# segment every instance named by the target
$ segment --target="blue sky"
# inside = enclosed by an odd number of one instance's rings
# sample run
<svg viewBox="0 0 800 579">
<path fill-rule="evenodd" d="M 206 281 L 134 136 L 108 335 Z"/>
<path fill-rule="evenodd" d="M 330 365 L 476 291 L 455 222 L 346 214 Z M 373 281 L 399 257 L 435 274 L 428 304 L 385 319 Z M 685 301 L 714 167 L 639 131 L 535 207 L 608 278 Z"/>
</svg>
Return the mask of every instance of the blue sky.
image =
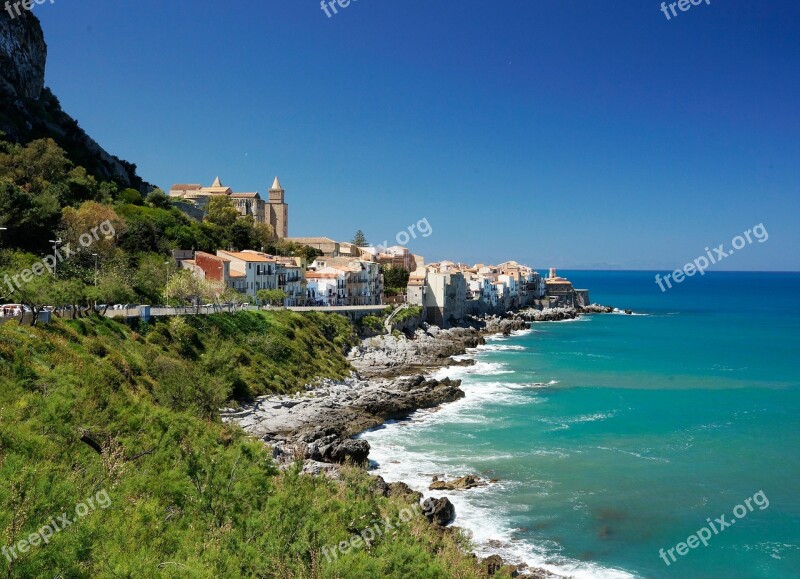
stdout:
<svg viewBox="0 0 800 579">
<path fill-rule="evenodd" d="M 800 3 L 788 0 L 711 0 L 667 20 L 656 0 L 619 2 L 511 0 L 493 1 L 356 0 L 329 19 L 316 0 L 153 1 L 87 0 L 76 3 L 59 0 L 36 7 L 49 47 L 47 82 L 68 112 L 109 151 L 138 165 L 141 176 L 165 189 L 175 182 L 211 182 L 216 175 L 236 191 L 266 191 L 277 173 L 290 202 L 290 235 L 324 235 L 348 241 L 359 227 L 372 242 L 389 239 L 425 217 L 434 233 L 408 244 L 429 260 L 446 258 L 469 262 L 523 261 L 539 267 L 673 269 L 762 222 L 770 240 L 753 244 L 720 264 L 720 270 L 800 270 L 800 34 Z"/>
</svg>

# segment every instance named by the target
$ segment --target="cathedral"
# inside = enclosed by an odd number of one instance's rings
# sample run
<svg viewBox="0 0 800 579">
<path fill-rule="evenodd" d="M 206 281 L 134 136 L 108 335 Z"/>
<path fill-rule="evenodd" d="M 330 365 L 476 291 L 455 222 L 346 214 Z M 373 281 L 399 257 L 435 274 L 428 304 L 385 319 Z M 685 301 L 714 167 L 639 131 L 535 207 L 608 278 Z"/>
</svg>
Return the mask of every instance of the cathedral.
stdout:
<svg viewBox="0 0 800 579">
<path fill-rule="evenodd" d="M 186 202 L 202 210 L 210 197 L 221 195 L 228 196 L 242 216 L 251 215 L 257 223 L 269 223 L 273 228 L 277 237 L 282 238 L 288 237 L 288 205 L 285 201 L 285 191 L 276 175 L 272 186 L 269 190 L 267 200 L 262 199 L 258 192 L 246 193 L 234 193 L 230 187 L 223 186 L 218 176 L 209 188 L 198 184 L 176 184 L 170 189 L 169 196 L 172 200 Z"/>
</svg>

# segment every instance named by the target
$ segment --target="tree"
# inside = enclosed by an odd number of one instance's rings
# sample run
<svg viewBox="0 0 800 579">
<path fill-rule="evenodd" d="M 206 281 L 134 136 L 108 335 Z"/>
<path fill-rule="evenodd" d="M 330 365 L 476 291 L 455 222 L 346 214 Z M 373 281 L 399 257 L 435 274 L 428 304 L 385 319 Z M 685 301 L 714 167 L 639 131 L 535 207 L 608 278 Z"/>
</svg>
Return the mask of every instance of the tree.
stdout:
<svg viewBox="0 0 800 579">
<path fill-rule="evenodd" d="M 164 290 L 164 297 L 168 300 L 173 300 L 177 302 L 181 305 L 187 305 L 199 298 L 202 292 L 200 285 L 200 281 L 188 270 L 179 270 L 169 278 Z"/>
<path fill-rule="evenodd" d="M 367 240 L 363 231 L 359 229 L 355 234 L 354 239 L 353 237 L 352 243 L 358 247 L 368 247 L 369 245 Z"/>
<path fill-rule="evenodd" d="M 78 305 L 83 302 L 85 291 L 84 285 L 76 280 L 61 280 L 54 277 L 40 260 L 31 254 L 18 253 L 8 254 L 5 260 L 6 266 L 4 270 L 0 269 L 0 279 L 5 279 L 6 274 L 13 284 L 11 288 L 4 285 L 0 290 L 4 295 L 2 300 L 26 305 L 33 314 L 33 325 L 37 322 L 39 314 L 45 306 L 52 306 L 73 305 L 80 312 Z"/>
<path fill-rule="evenodd" d="M 99 302 L 105 306 L 101 313 L 105 314 L 109 304 L 116 303 L 127 303 L 133 301 L 136 296 L 129 279 L 129 272 L 118 265 L 104 269 L 97 278 L 97 285 L 89 286 L 86 291 L 86 296 L 92 303 L 92 307 L 95 311 Z"/>
<path fill-rule="evenodd" d="M 22 249 L 39 252 L 47 248 L 47 241 L 57 225 L 60 212 L 60 206 L 56 196 L 51 193 L 44 193 L 40 195 L 34 195 L 18 185 L 0 180 L 0 226 L 8 229 L 0 233 L 0 245 L 7 247 L 11 246 Z"/>
<path fill-rule="evenodd" d="M 198 313 L 200 310 L 200 301 L 210 301 L 216 299 L 225 289 L 216 284 L 198 279 L 188 270 L 180 270 L 171 276 L 165 287 L 164 295 L 167 300 L 173 300 L 182 305 L 187 305 L 192 303 L 196 304 Z"/>
<path fill-rule="evenodd" d="M 278 289 L 263 289 L 257 291 L 257 298 L 261 304 L 283 305 L 288 295 L 285 291 Z"/>
<path fill-rule="evenodd" d="M 223 290 L 219 297 L 220 301 L 231 304 L 236 308 L 242 304 L 248 304 L 252 303 L 252 297 L 241 293 L 232 288 L 227 287 Z"/>
<path fill-rule="evenodd" d="M 59 279 L 53 281 L 50 289 L 48 298 L 49 304 L 55 307 L 70 306 L 72 307 L 76 317 L 80 317 L 82 314 L 81 305 L 86 297 L 86 287 L 84 283 L 79 280 L 73 279 Z"/>
<path fill-rule="evenodd" d="M 63 242 L 70 245 L 73 251 L 82 248 L 89 253 L 98 253 L 101 259 L 109 259 L 115 251 L 117 246 L 117 237 L 124 231 L 124 222 L 111 207 L 97 203 L 93 201 L 84 202 L 78 209 L 70 207 L 65 208 L 62 215 L 61 228 L 59 234 Z M 90 241 L 89 245 L 83 245 Z"/>
<path fill-rule="evenodd" d="M 174 260 L 165 258 L 165 256 L 157 254 L 147 254 L 141 256 L 136 270 L 133 276 L 133 285 L 137 294 L 147 303 L 155 304 L 162 302 L 166 285 L 170 278 L 178 270 Z"/>
<path fill-rule="evenodd" d="M 160 188 L 156 188 L 148 194 L 145 200 L 146 204 L 154 208 L 163 209 L 167 210 L 171 208 L 171 203 L 167 195 Z"/>
<path fill-rule="evenodd" d="M 85 168 L 79 166 L 70 171 L 67 179 L 68 189 L 68 195 L 60 199 L 62 205 L 71 205 L 80 203 L 89 200 L 98 200 L 99 187 L 96 178 L 88 173 Z"/>
<path fill-rule="evenodd" d="M 316 257 L 324 255 L 322 251 L 316 248 L 310 246 L 298 244 L 284 239 L 279 239 L 268 246 L 267 251 L 272 255 L 296 257 L 304 257 L 309 264 L 314 261 Z"/>
<path fill-rule="evenodd" d="M 274 229 L 269 223 L 256 223 L 254 226 L 254 234 L 255 248 L 267 248 L 276 238 Z"/>
<path fill-rule="evenodd" d="M 42 193 L 49 189 L 52 184 L 65 183 L 72 164 L 67 157 L 65 151 L 60 148 L 54 140 L 47 138 L 32 141 L 24 147 L 17 145 L 9 145 L 4 148 L 6 152 L 0 152 L 0 178 L 18 185 L 34 195 Z"/>
<path fill-rule="evenodd" d="M 247 216 L 236 220 L 226 228 L 226 232 L 228 240 L 228 245 L 238 250 L 258 248 L 257 241 L 255 237 L 254 220 L 252 216 Z"/>
<path fill-rule="evenodd" d="M 206 220 L 216 225 L 223 227 L 229 227 L 238 219 L 239 213 L 230 198 L 225 195 L 216 195 L 209 198 L 206 208 Z"/>
<path fill-rule="evenodd" d="M 118 194 L 118 200 L 123 203 L 135 205 L 143 205 L 143 199 L 141 194 L 138 190 L 131 188 L 127 188 Z"/>
<path fill-rule="evenodd" d="M 384 287 L 404 291 L 408 284 L 410 273 L 405 269 L 401 267 L 395 267 L 391 266 L 384 269 Z"/>
</svg>

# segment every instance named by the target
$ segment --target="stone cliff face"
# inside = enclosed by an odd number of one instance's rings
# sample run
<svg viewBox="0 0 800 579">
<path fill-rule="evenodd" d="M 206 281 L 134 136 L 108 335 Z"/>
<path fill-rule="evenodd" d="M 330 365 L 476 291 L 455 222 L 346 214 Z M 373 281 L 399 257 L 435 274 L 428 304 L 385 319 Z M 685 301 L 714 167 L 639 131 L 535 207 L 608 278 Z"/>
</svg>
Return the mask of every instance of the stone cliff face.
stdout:
<svg viewBox="0 0 800 579">
<path fill-rule="evenodd" d="M 136 175 L 136 166 L 121 160 L 107 152 L 81 129 L 75 120 L 61 110 L 60 102 L 45 86 L 45 74 L 47 47 L 39 20 L 31 12 L 23 10 L 21 15 L 12 19 L 0 4 L 0 131 L 4 132 L 9 140 L 23 144 L 35 139 L 48 137 L 54 139 L 66 152 L 74 164 L 82 166 L 101 180 L 113 180 L 124 187 L 134 187 L 144 192 L 151 187 Z"/>
<path fill-rule="evenodd" d="M 4 93 L 19 99 L 38 100 L 43 90 L 47 49 L 42 30 L 37 19 L 29 12 L 25 11 L 21 16 L 12 20 L 6 12 L 0 19 L 0 89 Z"/>
</svg>

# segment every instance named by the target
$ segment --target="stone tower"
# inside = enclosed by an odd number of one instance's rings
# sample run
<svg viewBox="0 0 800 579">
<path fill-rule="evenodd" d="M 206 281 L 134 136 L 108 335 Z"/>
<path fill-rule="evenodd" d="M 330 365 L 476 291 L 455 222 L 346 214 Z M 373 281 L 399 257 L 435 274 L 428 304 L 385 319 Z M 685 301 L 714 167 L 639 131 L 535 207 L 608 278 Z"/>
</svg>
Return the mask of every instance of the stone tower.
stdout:
<svg viewBox="0 0 800 579">
<path fill-rule="evenodd" d="M 288 204 L 285 203 L 285 191 L 281 186 L 277 175 L 269 192 L 268 206 L 269 210 L 269 222 L 273 227 L 278 238 L 284 238 L 288 237 Z"/>
</svg>

